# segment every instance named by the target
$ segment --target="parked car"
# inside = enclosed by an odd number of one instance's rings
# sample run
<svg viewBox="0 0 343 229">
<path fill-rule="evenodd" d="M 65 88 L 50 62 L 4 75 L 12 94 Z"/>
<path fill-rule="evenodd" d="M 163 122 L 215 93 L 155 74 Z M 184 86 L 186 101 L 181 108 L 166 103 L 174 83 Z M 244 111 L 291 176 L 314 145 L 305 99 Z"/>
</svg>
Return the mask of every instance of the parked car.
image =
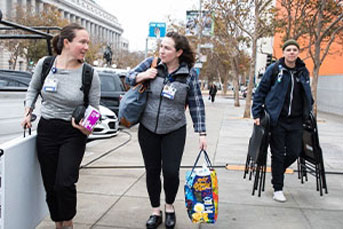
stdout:
<svg viewBox="0 0 343 229">
<path fill-rule="evenodd" d="M 130 85 L 126 84 L 125 79 L 129 71 L 125 69 L 112 69 L 118 74 L 123 86 L 124 86 L 125 91 L 127 91 L 130 87 Z"/>
<path fill-rule="evenodd" d="M 88 139 L 91 140 L 95 139 L 112 137 L 118 134 L 119 128 L 119 121 L 115 113 L 109 109 L 101 105 L 100 106 L 101 119 L 99 123 L 95 126 L 91 135 L 89 135 Z"/>
<path fill-rule="evenodd" d="M 246 98 L 247 94 L 248 88 L 245 88 L 245 89 L 241 91 L 243 98 Z M 253 98 L 256 88 L 255 86 L 252 90 L 252 96 Z"/>
<path fill-rule="evenodd" d="M 0 90 L 3 91 L 26 91 L 31 79 L 32 75 L 30 72 L 21 71 L 5 70 L 0 69 Z"/>
<path fill-rule="evenodd" d="M 98 68 L 97 66 L 96 70 L 99 75 L 101 83 L 101 97 L 100 104 L 108 108 L 114 112 L 118 115 L 120 100 L 125 93 L 125 88 L 122 83 L 119 76 L 116 72 L 115 69 L 107 68 Z"/>
</svg>

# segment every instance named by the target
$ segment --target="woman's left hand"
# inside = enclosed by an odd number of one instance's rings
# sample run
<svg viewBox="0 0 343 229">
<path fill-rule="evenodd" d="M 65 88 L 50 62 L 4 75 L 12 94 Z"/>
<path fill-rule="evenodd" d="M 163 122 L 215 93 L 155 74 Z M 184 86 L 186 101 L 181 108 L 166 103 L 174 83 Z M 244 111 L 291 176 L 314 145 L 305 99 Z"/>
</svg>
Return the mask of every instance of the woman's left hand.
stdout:
<svg viewBox="0 0 343 229">
<path fill-rule="evenodd" d="M 75 123 L 75 119 L 73 117 L 72 119 L 72 126 L 75 128 L 80 130 L 83 134 L 87 136 L 91 134 L 93 132 L 89 130 L 81 125 Z M 79 121 L 82 122 L 82 121 L 83 120 Z"/>
<path fill-rule="evenodd" d="M 206 136 L 199 136 L 199 148 L 203 150 L 206 150 L 207 148 L 207 143 Z"/>
</svg>

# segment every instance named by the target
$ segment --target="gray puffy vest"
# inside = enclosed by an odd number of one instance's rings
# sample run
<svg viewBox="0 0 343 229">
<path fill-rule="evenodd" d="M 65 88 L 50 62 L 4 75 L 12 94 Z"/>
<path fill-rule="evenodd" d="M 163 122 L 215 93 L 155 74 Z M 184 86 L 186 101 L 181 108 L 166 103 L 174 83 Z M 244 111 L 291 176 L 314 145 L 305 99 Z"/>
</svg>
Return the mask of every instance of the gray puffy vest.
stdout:
<svg viewBox="0 0 343 229">
<path fill-rule="evenodd" d="M 150 81 L 150 88 L 148 92 L 148 98 L 145 110 L 141 118 L 140 123 L 149 130 L 157 134 L 164 134 L 169 133 L 180 128 L 186 124 L 185 109 L 187 97 L 189 86 L 187 82 L 189 75 L 189 69 L 187 65 L 183 65 L 175 72 L 171 75 L 173 76 L 171 81 L 168 80 L 168 73 L 166 68 L 164 64 L 159 64 L 158 69 L 158 75 L 155 79 Z M 170 99 L 165 97 L 161 95 L 163 88 L 166 84 L 172 85 L 176 90 L 174 99 Z"/>
</svg>

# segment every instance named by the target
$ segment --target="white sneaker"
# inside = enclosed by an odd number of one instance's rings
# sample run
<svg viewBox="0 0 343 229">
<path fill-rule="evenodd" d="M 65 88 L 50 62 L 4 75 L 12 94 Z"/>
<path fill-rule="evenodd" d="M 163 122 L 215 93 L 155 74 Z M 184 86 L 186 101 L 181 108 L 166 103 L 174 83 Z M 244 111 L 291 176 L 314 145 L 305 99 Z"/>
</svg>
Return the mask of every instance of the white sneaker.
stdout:
<svg viewBox="0 0 343 229">
<path fill-rule="evenodd" d="M 284 195 L 283 191 L 275 191 L 273 195 L 273 199 L 276 201 L 281 202 L 286 202 L 287 199 L 286 198 Z"/>
</svg>

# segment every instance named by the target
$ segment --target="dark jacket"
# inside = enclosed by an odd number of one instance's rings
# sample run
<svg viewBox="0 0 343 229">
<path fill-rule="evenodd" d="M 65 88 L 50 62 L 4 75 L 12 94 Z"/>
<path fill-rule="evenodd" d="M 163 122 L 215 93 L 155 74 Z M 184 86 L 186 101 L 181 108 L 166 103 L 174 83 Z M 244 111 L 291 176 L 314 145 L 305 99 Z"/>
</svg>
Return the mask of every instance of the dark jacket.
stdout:
<svg viewBox="0 0 343 229">
<path fill-rule="evenodd" d="M 261 118 L 263 113 L 264 109 L 269 113 L 271 121 L 271 125 L 274 126 L 276 125 L 279 119 L 281 111 L 285 106 L 285 100 L 290 96 L 286 93 L 290 93 L 290 88 L 292 83 L 291 74 L 289 70 L 285 66 L 284 62 L 284 58 L 282 58 L 275 63 L 270 65 L 267 69 L 263 76 L 261 81 L 254 95 L 253 101 L 252 112 L 254 119 Z M 305 119 L 307 118 L 312 108 L 313 101 L 311 93 L 309 73 L 303 61 L 299 57 L 296 61 L 296 65 L 295 70 L 298 78 L 303 88 L 303 97 L 301 102 L 303 105 L 303 110 L 302 114 Z M 274 66 L 278 63 L 278 75 L 272 74 L 275 73 Z M 287 99 L 287 103 L 295 103 L 294 101 Z M 293 104 L 290 104 L 289 108 L 290 110 Z"/>
<path fill-rule="evenodd" d="M 217 89 L 216 85 L 211 85 L 210 87 L 209 94 L 212 95 L 216 95 L 217 91 Z"/>
</svg>

